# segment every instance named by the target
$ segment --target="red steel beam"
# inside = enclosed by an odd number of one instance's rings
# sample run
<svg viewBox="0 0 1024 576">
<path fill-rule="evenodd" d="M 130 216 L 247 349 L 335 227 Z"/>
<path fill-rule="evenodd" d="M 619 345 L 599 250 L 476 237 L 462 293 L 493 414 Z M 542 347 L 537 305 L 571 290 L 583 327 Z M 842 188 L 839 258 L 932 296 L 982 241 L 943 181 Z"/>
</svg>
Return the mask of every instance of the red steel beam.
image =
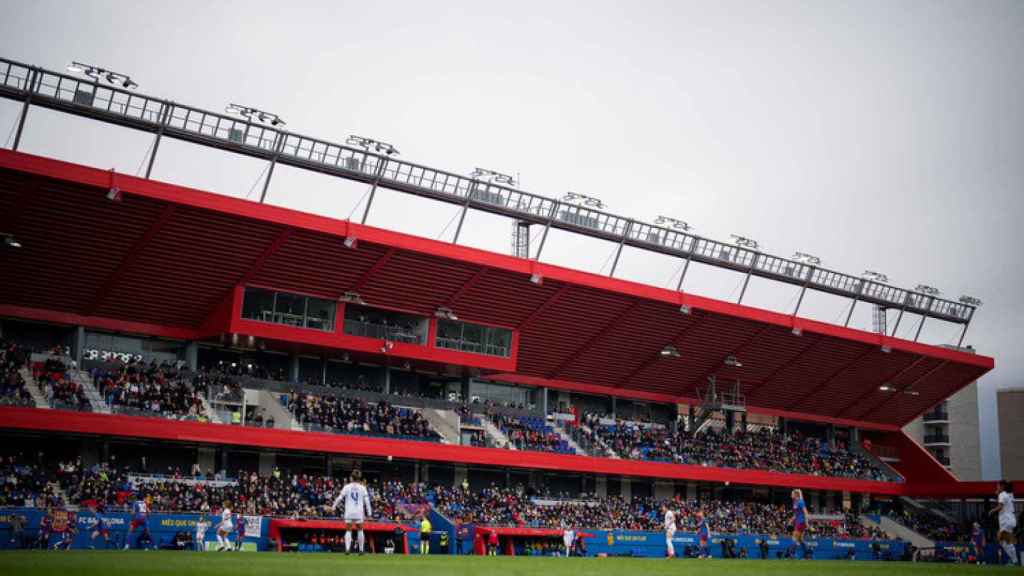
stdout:
<svg viewBox="0 0 1024 576">
<path fill-rule="evenodd" d="M 687 385 L 683 390 L 688 390 L 692 389 L 720 368 L 729 357 L 737 354 L 760 337 L 765 332 L 773 327 L 770 325 L 765 325 L 742 343 L 723 356 L 721 360 L 713 365 Z"/>
<path fill-rule="evenodd" d="M 575 360 L 591 348 L 603 337 L 618 326 L 622 319 L 629 315 L 642 304 L 642 300 L 635 300 L 607 323 L 596 333 L 581 346 L 571 354 L 557 367 L 546 376 L 549 378 L 556 378 L 567 367 Z"/>
<path fill-rule="evenodd" d="M 656 350 L 652 355 L 644 360 L 633 370 L 619 382 L 615 386 L 615 388 L 621 388 L 648 367 L 661 358 L 661 350 Z M 690 332 L 695 329 L 710 317 L 710 313 L 703 313 L 699 318 L 688 324 L 670 339 L 669 343 L 677 347 L 681 344 L 681 340 Z"/>
<path fill-rule="evenodd" d="M 352 291 L 357 291 L 363 287 L 369 280 L 371 276 L 382 268 L 387 264 L 397 251 L 395 247 L 390 247 L 382 256 L 375 261 L 373 265 L 360 276 L 350 289 Z"/>
<path fill-rule="evenodd" d="M 524 320 L 517 326 L 517 330 L 521 332 L 537 318 L 541 316 L 545 312 L 553 305 L 557 303 L 570 289 L 569 285 L 565 284 L 550 296 L 539 306 Z"/>
<path fill-rule="evenodd" d="M 481 267 L 471 278 L 470 280 L 460 286 L 458 290 L 454 293 L 444 302 L 443 306 L 449 307 L 453 307 L 458 299 L 485 277 L 489 269 L 485 267 Z"/>
<path fill-rule="evenodd" d="M 749 398 L 753 396 L 754 392 L 758 391 L 774 381 L 777 376 L 810 351 L 816 346 L 828 337 L 821 335 L 800 351 L 798 354 L 771 373 L 760 382 L 754 385 L 747 391 L 746 396 Z"/>
<path fill-rule="evenodd" d="M 906 366 L 901 369 L 894 374 L 882 380 L 881 384 L 897 380 L 928 357 L 920 356 L 915 358 Z M 853 401 L 843 406 L 840 410 L 835 413 L 835 417 L 840 417 L 853 407 L 865 400 L 877 391 L 877 386 L 869 389 L 859 396 Z"/>
<path fill-rule="evenodd" d="M 902 389 L 894 392 L 887 397 L 883 398 L 881 402 L 876 405 L 865 412 L 861 413 L 857 419 L 861 420 L 882 408 L 886 404 L 902 393 Z M 949 362 L 948 360 L 944 360 L 920 377 L 916 379 L 910 384 L 903 386 L 903 389 L 914 387 L 946 366 Z"/>
<path fill-rule="evenodd" d="M 243 276 L 239 280 L 236 285 L 244 285 L 251 281 L 262 269 L 265 264 L 280 248 L 290 237 L 294 233 L 294 228 L 285 228 L 274 239 L 254 262 Z"/>
<path fill-rule="evenodd" d="M 93 298 L 92 303 L 88 309 L 84 311 L 84 315 L 89 316 L 99 309 L 122 277 L 128 272 L 151 241 L 160 231 L 174 214 L 176 209 L 174 204 L 168 204 L 143 235 L 135 243 L 122 260 L 118 267 L 108 278 Z"/>
<path fill-rule="evenodd" d="M 820 393 L 824 387 L 829 385 L 844 372 L 856 365 L 862 360 L 876 351 L 875 349 L 869 347 L 864 353 L 859 355 L 853 360 L 845 364 L 822 382 L 811 387 L 809 391 L 798 399 L 795 403 L 789 407 L 794 411 L 799 411 L 798 407 L 815 395 Z"/>
</svg>

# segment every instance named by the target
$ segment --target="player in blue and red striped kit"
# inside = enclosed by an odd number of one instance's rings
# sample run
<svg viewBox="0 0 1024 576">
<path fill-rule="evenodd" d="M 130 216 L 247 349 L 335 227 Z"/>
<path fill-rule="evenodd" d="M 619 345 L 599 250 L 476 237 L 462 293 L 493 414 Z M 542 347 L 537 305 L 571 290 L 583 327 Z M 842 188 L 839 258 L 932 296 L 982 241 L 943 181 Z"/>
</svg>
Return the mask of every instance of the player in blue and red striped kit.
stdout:
<svg viewBox="0 0 1024 576">
<path fill-rule="evenodd" d="M 141 534 L 149 536 L 148 523 L 149 507 L 153 498 L 148 496 L 144 499 L 135 499 L 132 504 L 132 519 L 130 523 L 129 530 L 125 538 L 125 544 L 124 549 L 130 549 L 132 540 L 131 539 L 133 534 L 137 528 L 141 528 Z"/>
<path fill-rule="evenodd" d="M 697 531 L 699 547 L 699 558 L 711 558 L 708 545 L 710 541 L 711 535 L 710 527 L 706 518 L 703 513 L 698 511 L 697 514 L 698 526 Z"/>
<path fill-rule="evenodd" d="M 800 559 L 807 558 L 807 546 L 804 540 L 804 534 L 807 528 L 807 508 L 800 489 L 794 489 L 791 494 L 793 505 L 793 529 L 792 536 L 794 543 L 792 550 L 795 555 L 795 547 L 799 545 L 801 552 Z"/>
</svg>

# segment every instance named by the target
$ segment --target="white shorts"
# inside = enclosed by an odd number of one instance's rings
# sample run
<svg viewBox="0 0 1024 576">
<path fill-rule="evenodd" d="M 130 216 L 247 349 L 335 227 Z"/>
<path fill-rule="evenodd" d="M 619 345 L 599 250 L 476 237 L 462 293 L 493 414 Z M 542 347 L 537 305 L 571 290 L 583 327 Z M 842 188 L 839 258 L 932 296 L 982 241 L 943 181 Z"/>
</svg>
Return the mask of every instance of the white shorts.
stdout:
<svg viewBox="0 0 1024 576">
<path fill-rule="evenodd" d="M 1006 519 L 1000 518 L 999 523 L 999 531 L 1003 532 L 1007 532 L 1012 534 L 1016 528 L 1016 520 L 1012 518 Z"/>
<path fill-rule="evenodd" d="M 355 514 L 345 514 L 344 519 L 345 522 L 358 523 L 364 523 L 364 516 Z"/>
<path fill-rule="evenodd" d="M 218 530 L 222 532 L 229 532 L 233 531 L 233 524 L 229 522 L 225 523 L 223 523 L 219 526 Z"/>
<path fill-rule="evenodd" d="M 667 531 L 666 532 L 666 541 L 669 542 L 673 539 L 675 532 L 675 530 L 669 530 Z"/>
</svg>

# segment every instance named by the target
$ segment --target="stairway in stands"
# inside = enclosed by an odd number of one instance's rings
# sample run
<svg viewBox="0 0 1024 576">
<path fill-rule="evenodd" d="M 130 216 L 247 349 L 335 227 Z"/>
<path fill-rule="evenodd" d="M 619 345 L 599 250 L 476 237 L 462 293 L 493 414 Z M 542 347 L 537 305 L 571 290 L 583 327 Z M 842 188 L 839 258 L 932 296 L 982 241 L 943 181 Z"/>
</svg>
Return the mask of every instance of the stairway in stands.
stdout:
<svg viewBox="0 0 1024 576">
<path fill-rule="evenodd" d="M 93 383 L 92 378 L 88 373 L 82 370 L 72 369 L 69 373 L 74 382 L 78 384 L 84 393 L 91 405 L 94 412 L 106 414 L 110 414 L 112 411 L 110 407 L 96 388 Z"/>
<path fill-rule="evenodd" d="M 26 389 L 28 391 L 32 398 L 36 408 L 50 409 L 51 407 L 42 391 L 39 388 L 30 370 L 26 367 L 22 367 L 19 372 L 24 380 Z"/>
<path fill-rule="evenodd" d="M 556 421 L 555 423 L 551 424 L 552 429 L 567 443 L 570 448 L 572 448 L 577 455 L 587 455 L 587 453 L 572 437 L 563 427 L 561 424 Z"/>
<path fill-rule="evenodd" d="M 487 435 L 490 441 L 491 446 L 516 450 L 515 446 L 512 445 L 507 437 L 490 419 L 483 415 L 479 415 L 480 420 Z"/>
</svg>

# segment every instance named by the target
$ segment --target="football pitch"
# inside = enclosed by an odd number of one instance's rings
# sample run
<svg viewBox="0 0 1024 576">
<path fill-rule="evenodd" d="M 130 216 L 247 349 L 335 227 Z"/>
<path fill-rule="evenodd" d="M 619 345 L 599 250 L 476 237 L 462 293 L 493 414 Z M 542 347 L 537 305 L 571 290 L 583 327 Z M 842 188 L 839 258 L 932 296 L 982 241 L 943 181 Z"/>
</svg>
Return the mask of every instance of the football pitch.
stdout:
<svg viewBox="0 0 1024 576">
<path fill-rule="evenodd" d="M 294 576 L 382 575 L 411 576 L 529 575 L 574 576 L 744 575 L 831 576 L 893 574 L 923 575 L 946 574 L 1022 573 L 1015 569 L 980 566 L 892 562 L 879 562 L 747 560 L 684 560 L 609 558 L 538 558 L 419 556 L 347 556 L 336 554 L 218 553 L 137 551 L 8 551 L 0 553 L 0 574 L 9 575 L 111 576 L 171 574 L 189 576 L 255 576 L 283 574 Z"/>
</svg>

